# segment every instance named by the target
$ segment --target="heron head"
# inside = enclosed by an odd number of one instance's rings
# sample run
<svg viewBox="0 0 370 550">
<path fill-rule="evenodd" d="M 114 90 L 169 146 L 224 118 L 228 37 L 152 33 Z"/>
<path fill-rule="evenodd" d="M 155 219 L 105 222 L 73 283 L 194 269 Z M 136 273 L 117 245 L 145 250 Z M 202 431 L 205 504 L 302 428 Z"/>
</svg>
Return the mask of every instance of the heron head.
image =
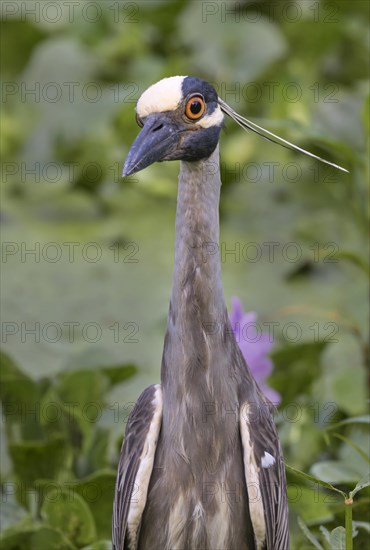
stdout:
<svg viewBox="0 0 370 550">
<path fill-rule="evenodd" d="M 195 77 L 183 76 L 174 76 L 161 80 L 147 89 L 138 100 L 136 107 L 136 117 L 138 124 L 142 129 L 133 144 L 124 165 L 123 176 L 131 175 L 143 169 L 157 161 L 174 160 L 197 161 L 210 156 L 216 148 L 223 123 L 224 116 L 219 104 L 217 94 L 213 86 L 205 81 Z"/>
<path fill-rule="evenodd" d="M 147 89 L 138 100 L 136 107 L 137 122 L 142 129 L 132 146 L 124 165 L 123 176 L 128 176 L 145 168 L 156 161 L 173 160 L 196 161 L 207 158 L 212 154 L 218 143 L 220 131 L 223 125 L 224 115 L 229 117 L 245 130 L 250 130 L 267 140 L 299 152 L 344 172 L 348 170 L 330 161 L 324 159 L 280 137 L 239 114 L 218 96 L 214 87 L 205 81 L 196 77 L 182 76 L 174 76 L 161 80 Z"/>
</svg>

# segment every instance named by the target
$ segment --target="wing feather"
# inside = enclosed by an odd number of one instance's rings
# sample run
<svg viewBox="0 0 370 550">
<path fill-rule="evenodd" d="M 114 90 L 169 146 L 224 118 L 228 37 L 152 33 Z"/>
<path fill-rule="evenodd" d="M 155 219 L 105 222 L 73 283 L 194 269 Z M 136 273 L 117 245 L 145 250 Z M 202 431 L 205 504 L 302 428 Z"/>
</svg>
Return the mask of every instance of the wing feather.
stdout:
<svg viewBox="0 0 370 550">
<path fill-rule="evenodd" d="M 243 451 L 246 481 L 249 495 L 249 504 L 252 523 L 255 535 L 257 550 L 289 550 L 288 514 L 285 471 L 279 439 L 270 409 L 272 405 L 261 397 L 258 407 L 251 407 L 250 403 L 243 403 L 240 414 L 240 426 Z"/>
<path fill-rule="evenodd" d="M 150 478 L 152 472 L 158 436 L 160 431 L 162 414 L 162 393 L 160 385 L 151 385 L 141 394 L 128 420 L 118 466 L 113 509 L 112 532 L 113 550 L 136 549 L 141 518 L 145 506 Z"/>
</svg>

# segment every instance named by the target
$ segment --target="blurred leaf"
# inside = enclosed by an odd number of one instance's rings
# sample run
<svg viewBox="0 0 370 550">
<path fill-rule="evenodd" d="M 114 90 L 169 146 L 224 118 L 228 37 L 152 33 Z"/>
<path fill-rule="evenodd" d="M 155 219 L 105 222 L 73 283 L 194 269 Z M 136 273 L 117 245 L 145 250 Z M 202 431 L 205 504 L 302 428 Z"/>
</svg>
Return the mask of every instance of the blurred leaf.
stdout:
<svg viewBox="0 0 370 550">
<path fill-rule="evenodd" d="M 330 534 L 330 548 L 333 550 L 346 550 L 346 532 L 344 527 L 340 526 L 334 529 Z"/>
<path fill-rule="evenodd" d="M 350 439 L 340 434 L 335 433 L 331 434 L 338 439 L 342 440 L 343 441 L 348 445 L 354 449 L 363 459 L 369 463 L 370 463 L 370 455 L 365 452 L 355 443 Z"/>
<path fill-rule="evenodd" d="M 363 424 L 355 424 L 347 428 L 346 435 L 356 446 L 362 450 L 360 454 L 357 449 L 344 443 L 339 447 L 337 455 L 339 460 L 344 463 L 349 464 L 352 468 L 357 470 L 358 475 L 355 481 L 363 478 L 369 471 L 369 465 L 368 458 L 362 456 L 363 452 L 368 457 L 369 447 L 369 436 L 368 431 Z"/>
<path fill-rule="evenodd" d="M 364 126 L 365 132 L 365 136 L 368 136 L 370 132 L 370 95 L 368 95 L 364 103 L 363 116 L 362 118 Z"/>
<path fill-rule="evenodd" d="M 319 136 L 323 136 L 328 140 L 338 143 L 348 144 L 351 151 L 360 150 L 364 147 L 364 143 L 361 122 L 361 111 L 363 107 L 363 100 L 357 93 L 341 93 L 337 102 L 330 102 L 326 103 L 320 102 L 316 103 L 314 115 L 313 131 Z"/>
<path fill-rule="evenodd" d="M 255 78 L 265 70 L 268 65 L 283 57 L 287 49 L 287 44 L 278 26 L 262 16 L 257 27 L 253 22 L 245 21 L 237 26 L 219 16 L 209 17 L 213 24 L 207 24 L 207 19 L 202 3 L 190 2 L 179 18 L 179 40 L 189 48 L 188 60 L 196 71 L 206 71 L 217 78 L 222 69 L 223 78 L 230 82 L 247 82 Z M 221 90 L 220 96 L 226 96 Z"/>
<path fill-rule="evenodd" d="M 30 439 L 41 437 L 42 433 L 39 425 L 41 388 L 31 378 L 22 372 L 11 358 L 5 352 L 0 352 L 0 396 L 2 404 L 4 419 L 9 428 L 8 433 L 13 434 L 12 425 L 18 425 L 23 437 Z"/>
<path fill-rule="evenodd" d="M 24 128 L 20 125 L 18 119 L 11 114 L 6 111 L 8 110 L 3 109 L 1 114 L 0 125 L 0 129 L 2 137 L 0 144 L 0 154 L 2 158 L 7 158 L 10 156 L 14 155 L 21 144 L 22 141 Z"/>
<path fill-rule="evenodd" d="M 271 385 L 279 391 L 283 397 L 283 401 L 282 405 L 294 402 L 297 396 L 301 393 L 306 393 L 311 384 L 318 376 L 320 371 L 319 366 L 319 359 L 322 352 L 326 346 L 326 342 L 319 342 L 315 343 L 308 343 L 292 345 L 290 344 L 272 352 L 271 356 L 275 367 L 273 373 L 269 379 Z M 294 380 L 294 384 L 286 385 L 287 377 Z M 296 372 L 300 373 L 299 377 L 296 376 Z"/>
<path fill-rule="evenodd" d="M 13 500 L 11 495 L 7 494 L 7 484 L 5 483 L 2 489 L 1 501 L 0 512 L 0 522 L 1 530 L 3 531 L 25 519 L 27 515 L 26 510 L 22 507 L 17 502 Z"/>
<path fill-rule="evenodd" d="M 41 423 L 48 437 L 58 436 L 62 435 L 69 440 L 73 447 L 80 449 L 82 444 L 82 439 L 84 435 L 83 429 L 84 423 L 80 412 L 76 411 L 76 407 L 73 402 L 63 401 L 56 391 L 57 385 L 53 384 L 51 388 L 45 392 L 41 400 Z"/>
<path fill-rule="evenodd" d="M 119 103 L 112 100 L 112 93 L 103 85 L 96 86 L 94 80 L 94 72 L 96 68 L 96 57 L 90 49 L 84 47 L 78 40 L 71 37 L 61 35 L 45 40 L 34 49 L 29 63 L 22 76 L 25 83 L 30 87 L 36 83 L 41 87 L 45 87 L 52 82 L 56 82 L 57 90 L 62 90 L 57 101 L 35 101 L 40 113 L 40 122 L 27 146 L 27 156 L 46 162 L 53 156 L 52 146 L 57 138 L 63 138 L 70 141 L 87 137 L 92 133 L 96 132 L 98 127 L 101 132 L 108 124 L 112 115 L 119 107 Z M 67 83 L 77 83 L 72 92 L 62 85 Z M 84 86 L 90 86 L 91 97 L 88 91 L 84 94 Z M 56 57 L 60 60 L 56 66 L 55 62 Z"/>
<path fill-rule="evenodd" d="M 5 21 L 0 22 L 1 33 L 3 44 L 7 44 L 7 47 L 2 49 L 1 63 L 2 67 L 3 78 L 14 78 L 24 67 L 29 60 L 30 54 L 36 44 L 46 36 L 37 26 L 28 21 L 27 18 L 20 20 L 4 17 Z"/>
<path fill-rule="evenodd" d="M 326 461 L 322 461 L 312 465 L 311 470 L 312 474 L 328 483 L 336 483 L 341 484 L 343 483 L 350 484 L 356 481 L 359 477 L 359 473 L 355 465 L 344 462 L 330 460 Z M 343 492 L 340 493 L 345 496 Z"/>
<path fill-rule="evenodd" d="M 83 410 L 91 403 L 99 406 L 103 403 L 104 395 L 108 388 L 108 381 L 102 373 L 96 370 L 90 369 L 92 370 L 75 370 L 74 372 L 64 373 L 60 375 L 60 381 L 56 389 L 61 398 L 66 402 L 76 404 L 78 409 Z"/>
<path fill-rule="evenodd" d="M 0 535 L 0 540 L 1 550 L 76 550 L 76 548 L 62 533 L 59 529 L 55 529 L 42 523 L 36 522 L 26 521 L 8 529 Z"/>
<path fill-rule="evenodd" d="M 320 411 L 317 412 L 308 406 L 303 405 L 299 402 L 293 403 L 292 406 L 288 405 L 278 415 L 276 419 L 279 429 L 279 434 L 283 445 L 289 449 L 289 454 L 293 459 L 295 463 L 291 465 L 302 471 L 307 471 L 310 466 L 320 452 L 323 444 L 322 437 L 320 433 Z M 317 416 L 312 423 L 312 417 L 316 414 Z M 290 414 L 292 414 L 291 418 L 287 421 Z"/>
<path fill-rule="evenodd" d="M 315 394 L 319 400 L 328 401 L 333 401 L 340 408 L 350 415 L 360 414 L 364 411 L 364 407 L 366 400 L 366 373 L 363 364 L 363 351 L 361 348 L 361 344 L 357 338 L 349 334 L 342 334 L 340 339 L 337 342 L 328 344 L 321 357 L 322 371 L 322 375 L 317 381 L 314 386 Z"/>
<path fill-rule="evenodd" d="M 341 494 L 345 499 L 346 495 L 343 491 L 342 491 L 335 487 L 330 483 L 326 481 L 320 477 L 317 477 L 313 475 L 310 475 L 295 468 L 286 464 L 285 463 L 285 467 L 290 471 L 291 471 L 298 476 L 303 478 L 313 483 L 316 483 L 326 488 Z M 318 463 L 321 464 L 323 463 Z"/>
<path fill-rule="evenodd" d="M 320 531 L 322 534 L 327 543 L 330 545 L 330 532 L 326 527 L 322 526 L 320 526 Z"/>
<path fill-rule="evenodd" d="M 102 541 L 98 541 L 87 547 L 85 547 L 81 550 L 112 550 L 112 544 L 110 540 L 100 540 Z"/>
<path fill-rule="evenodd" d="M 81 480 L 77 480 L 71 484 L 71 489 L 80 495 L 87 502 L 94 518 L 98 538 L 110 538 L 111 534 L 111 528 L 116 472 L 108 470 L 101 470 Z"/>
<path fill-rule="evenodd" d="M 369 522 L 357 521 L 353 521 L 352 524 L 354 535 L 355 537 L 355 531 L 356 533 L 357 529 L 362 529 L 369 533 L 370 533 L 370 524 Z"/>
<path fill-rule="evenodd" d="M 72 415 L 72 422 L 71 427 L 73 428 L 74 423 L 79 426 L 80 436 L 75 440 L 76 446 L 81 446 L 86 450 L 90 444 L 94 428 L 101 417 L 104 405 L 104 395 L 109 386 L 109 382 L 108 377 L 96 370 L 78 370 L 73 372 L 68 372 L 61 375 L 59 383 L 56 387 L 56 390 L 61 399 L 65 404 L 66 414 Z"/>
<path fill-rule="evenodd" d="M 358 482 L 356 486 L 350 493 L 350 497 L 352 497 L 352 498 L 360 491 L 364 488 L 369 486 L 370 484 L 370 474 L 367 474 L 363 479 Z"/>
<path fill-rule="evenodd" d="M 63 365 L 62 372 L 70 372 L 86 370 L 91 371 L 101 371 L 105 368 L 110 367 L 116 367 L 124 366 L 121 361 L 111 361 L 111 358 L 109 354 L 109 347 L 93 345 L 93 347 L 85 346 L 81 349 L 77 349 L 74 353 Z M 113 255 L 113 249 L 121 250 L 121 244 L 116 242 L 111 243 L 110 240 L 107 245 L 112 247 L 108 252 Z M 125 254 L 125 246 L 128 244 L 123 237 L 122 254 Z"/>
<path fill-rule="evenodd" d="M 298 519 L 298 524 L 300 528 L 306 537 L 313 545 L 317 550 L 324 550 L 324 549 L 320 543 L 314 535 L 308 528 L 304 522 L 299 516 Z"/>
<path fill-rule="evenodd" d="M 27 485 L 33 485 L 36 479 L 41 478 L 57 479 L 60 472 L 68 465 L 69 445 L 63 437 L 59 436 L 46 441 L 26 441 L 18 443 L 10 443 L 9 450 L 13 463 L 14 470 L 18 477 L 22 481 Z"/>
<path fill-rule="evenodd" d="M 369 424 L 370 422 L 370 415 L 361 415 L 363 416 L 358 416 L 347 418 L 338 422 L 333 425 L 327 427 L 326 429 L 329 430 L 336 429 L 341 426 L 350 424 L 354 424 L 358 423 L 363 424 Z"/>
<path fill-rule="evenodd" d="M 114 385 L 119 383 L 127 379 L 132 377 L 137 371 L 137 367 L 132 364 L 127 364 L 127 365 L 107 367 L 102 367 L 102 370 L 109 379 L 111 384 Z"/>
<path fill-rule="evenodd" d="M 86 475 L 92 474 L 95 471 L 102 470 L 108 466 L 108 454 L 109 432 L 107 429 L 102 428 L 98 427 L 95 432 L 89 449 L 87 450 L 86 465 Z"/>
<path fill-rule="evenodd" d="M 316 488 L 314 490 L 309 487 L 289 483 L 287 488 L 288 492 L 288 497 L 289 509 L 297 514 L 308 525 L 315 525 L 321 522 L 327 522 L 333 520 L 334 516 L 329 506 L 325 501 L 327 495 L 323 492 L 319 493 Z"/>
<path fill-rule="evenodd" d="M 41 516 L 52 526 L 56 528 L 63 529 L 63 534 L 78 547 L 91 543 L 96 538 L 96 531 L 94 521 L 90 509 L 82 497 L 75 493 L 53 489 L 46 495 L 41 510 Z"/>
<path fill-rule="evenodd" d="M 368 261 L 365 260 L 365 258 L 356 253 L 352 251 L 342 251 L 338 252 L 338 259 L 342 258 L 347 260 L 358 267 L 362 270 L 368 275 L 370 274 L 370 267 Z"/>
</svg>

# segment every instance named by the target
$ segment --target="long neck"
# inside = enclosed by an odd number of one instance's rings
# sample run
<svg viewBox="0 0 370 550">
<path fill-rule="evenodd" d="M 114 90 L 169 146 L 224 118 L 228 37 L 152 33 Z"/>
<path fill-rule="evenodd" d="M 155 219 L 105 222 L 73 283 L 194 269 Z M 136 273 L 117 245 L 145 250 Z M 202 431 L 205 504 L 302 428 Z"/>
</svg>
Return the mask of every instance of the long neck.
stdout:
<svg viewBox="0 0 370 550">
<path fill-rule="evenodd" d="M 208 387 L 209 394 L 208 399 L 212 400 L 213 390 L 213 379 L 223 377 L 218 372 L 224 365 L 221 360 L 223 331 L 227 318 L 222 286 L 219 247 L 219 200 L 221 183 L 219 172 L 219 152 L 218 147 L 207 160 L 195 162 L 181 162 L 179 181 L 176 224 L 175 265 L 173 279 L 173 284 L 162 363 L 162 386 L 167 396 L 194 394 L 196 386 L 201 393 Z M 179 397 L 173 402 L 174 406 L 183 399 Z M 198 397 L 199 407 L 202 400 Z M 194 403 L 192 409 L 194 414 Z"/>
<path fill-rule="evenodd" d="M 177 326 L 180 331 L 183 323 L 194 322 L 209 323 L 221 321 L 225 310 L 222 284 L 221 279 L 221 269 L 219 249 L 219 201 L 221 185 L 219 163 L 219 146 L 208 159 L 195 162 L 181 162 L 180 167 L 176 221 L 175 263 L 171 301 L 171 310 L 177 319 Z"/>
</svg>

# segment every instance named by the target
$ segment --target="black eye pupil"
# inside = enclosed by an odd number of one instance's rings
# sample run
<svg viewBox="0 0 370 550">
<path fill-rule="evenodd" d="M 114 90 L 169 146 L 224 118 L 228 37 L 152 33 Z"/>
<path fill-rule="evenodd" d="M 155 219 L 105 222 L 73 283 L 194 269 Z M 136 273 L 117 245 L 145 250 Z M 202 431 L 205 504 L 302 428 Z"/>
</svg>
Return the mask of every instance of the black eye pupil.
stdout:
<svg viewBox="0 0 370 550">
<path fill-rule="evenodd" d="M 195 115 L 199 113 L 201 111 L 202 107 L 202 105 L 200 101 L 196 100 L 192 102 L 190 108 L 191 113 Z"/>
</svg>

